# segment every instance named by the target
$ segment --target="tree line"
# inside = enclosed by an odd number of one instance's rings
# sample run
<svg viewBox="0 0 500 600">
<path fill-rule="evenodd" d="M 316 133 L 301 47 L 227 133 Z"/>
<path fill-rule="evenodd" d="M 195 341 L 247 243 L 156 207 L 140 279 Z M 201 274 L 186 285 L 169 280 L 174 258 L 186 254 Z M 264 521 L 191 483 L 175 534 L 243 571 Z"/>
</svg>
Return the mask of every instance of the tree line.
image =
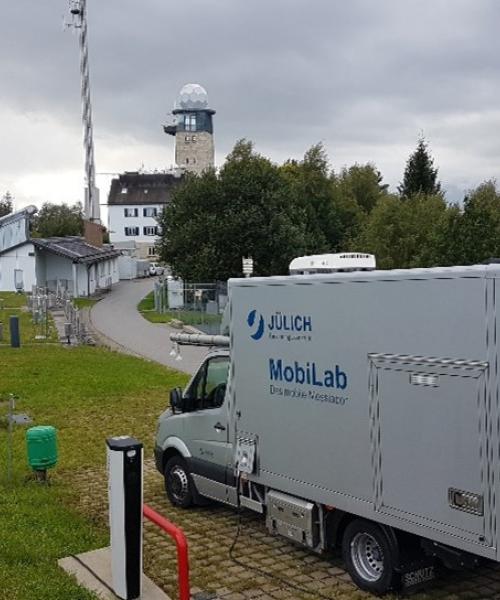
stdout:
<svg viewBox="0 0 500 600">
<path fill-rule="evenodd" d="M 256 275 L 286 274 L 292 258 L 302 255 L 344 251 L 362 251 L 375 254 L 378 267 L 385 269 L 475 264 L 494 256 L 500 257 L 500 194 L 494 180 L 484 182 L 466 195 L 462 205 L 447 202 L 427 143 L 422 137 L 409 158 L 397 193 L 390 193 L 380 173 L 373 164 L 355 164 L 338 172 L 331 170 L 328 157 L 322 144 L 312 146 L 300 161 L 289 160 L 279 166 L 255 151 L 252 142 L 245 140 L 238 141 L 219 171 L 211 169 L 200 175 L 187 175 L 184 183 L 174 191 L 171 201 L 159 218 L 162 233 L 158 244 L 161 259 L 170 265 L 175 273 L 187 280 L 222 280 L 242 274 L 242 257 L 252 256 Z"/>
<path fill-rule="evenodd" d="M 53 237 L 76 236 L 83 235 L 83 209 L 81 203 L 78 202 L 72 205 L 62 204 L 44 203 L 41 208 L 32 219 L 31 225 L 32 229 L 31 233 L 32 237 Z M 5 216 L 13 212 L 14 202 L 14 198 L 8 190 L 0 199 L 0 217 Z"/>
</svg>

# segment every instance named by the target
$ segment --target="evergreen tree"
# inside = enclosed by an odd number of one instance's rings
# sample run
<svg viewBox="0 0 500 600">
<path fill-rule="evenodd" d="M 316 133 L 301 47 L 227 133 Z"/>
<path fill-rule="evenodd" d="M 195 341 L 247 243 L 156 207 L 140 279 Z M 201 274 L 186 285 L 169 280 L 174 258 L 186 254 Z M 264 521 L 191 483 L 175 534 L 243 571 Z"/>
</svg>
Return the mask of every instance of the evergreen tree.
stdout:
<svg viewBox="0 0 500 600">
<path fill-rule="evenodd" d="M 400 196 L 407 199 L 417 194 L 423 194 L 432 195 L 441 193 L 441 185 L 437 178 L 438 169 L 434 167 L 434 161 L 430 154 L 427 143 L 423 137 L 419 137 L 416 150 L 410 156 L 407 161 L 403 179 L 403 182 L 399 185 L 398 189 Z"/>
<path fill-rule="evenodd" d="M 10 192 L 8 190 L 0 200 L 0 217 L 5 216 L 13 212 L 13 198 Z"/>
</svg>

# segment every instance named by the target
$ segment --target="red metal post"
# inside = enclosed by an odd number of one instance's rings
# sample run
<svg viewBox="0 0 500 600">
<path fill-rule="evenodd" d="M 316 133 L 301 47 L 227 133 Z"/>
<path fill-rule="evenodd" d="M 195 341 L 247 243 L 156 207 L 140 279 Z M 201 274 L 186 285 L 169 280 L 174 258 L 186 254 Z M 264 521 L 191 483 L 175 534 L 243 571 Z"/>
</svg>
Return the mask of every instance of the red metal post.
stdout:
<svg viewBox="0 0 500 600">
<path fill-rule="evenodd" d="M 178 576 L 179 596 L 179 600 L 190 600 L 189 568 L 187 540 L 182 530 L 155 511 L 145 503 L 143 506 L 143 515 L 149 520 L 157 525 L 167 533 L 171 537 L 175 540 L 177 551 Z"/>
</svg>

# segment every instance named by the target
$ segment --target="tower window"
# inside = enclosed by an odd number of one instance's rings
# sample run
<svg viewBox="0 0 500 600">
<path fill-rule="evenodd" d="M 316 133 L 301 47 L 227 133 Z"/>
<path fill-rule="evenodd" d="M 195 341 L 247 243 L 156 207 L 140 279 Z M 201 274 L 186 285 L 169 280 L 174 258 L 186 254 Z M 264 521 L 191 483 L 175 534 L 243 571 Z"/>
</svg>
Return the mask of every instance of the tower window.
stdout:
<svg viewBox="0 0 500 600">
<path fill-rule="evenodd" d="M 196 131 L 196 115 L 194 114 L 186 114 L 184 120 L 185 130 L 188 131 Z"/>
<path fill-rule="evenodd" d="M 189 164 L 189 158 L 186 158 L 186 164 Z"/>
</svg>

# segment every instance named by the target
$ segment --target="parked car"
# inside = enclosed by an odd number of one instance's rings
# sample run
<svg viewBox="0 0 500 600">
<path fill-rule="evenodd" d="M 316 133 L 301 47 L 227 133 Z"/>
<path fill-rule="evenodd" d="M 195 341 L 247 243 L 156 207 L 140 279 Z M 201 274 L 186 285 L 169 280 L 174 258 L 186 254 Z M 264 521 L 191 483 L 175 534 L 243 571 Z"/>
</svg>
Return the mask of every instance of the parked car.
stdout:
<svg viewBox="0 0 500 600">
<path fill-rule="evenodd" d="M 163 275 L 164 271 L 164 267 L 161 266 L 156 263 L 150 263 L 149 272 L 150 275 L 153 276 L 159 275 Z"/>
</svg>

